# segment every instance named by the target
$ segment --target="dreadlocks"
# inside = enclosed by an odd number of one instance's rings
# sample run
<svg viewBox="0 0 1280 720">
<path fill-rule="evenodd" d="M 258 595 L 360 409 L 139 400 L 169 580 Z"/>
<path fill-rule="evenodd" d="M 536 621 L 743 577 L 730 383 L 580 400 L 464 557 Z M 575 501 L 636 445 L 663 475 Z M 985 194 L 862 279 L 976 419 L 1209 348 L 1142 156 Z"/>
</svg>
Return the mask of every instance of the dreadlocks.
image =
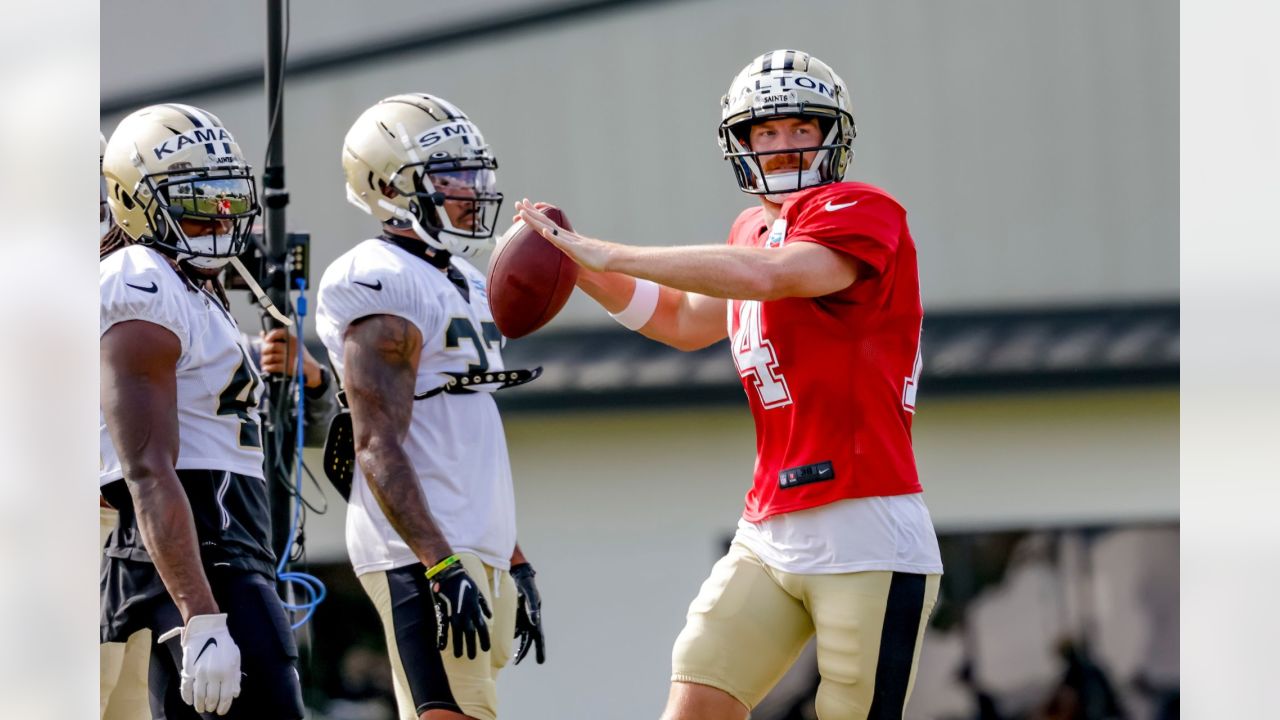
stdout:
<svg viewBox="0 0 1280 720">
<path fill-rule="evenodd" d="M 222 304 L 225 309 L 230 313 L 230 306 L 229 299 L 221 282 L 218 276 L 216 276 L 205 280 L 206 287 L 212 291 Z"/>
<path fill-rule="evenodd" d="M 132 244 L 134 242 L 124 230 L 118 225 L 113 223 L 110 229 L 102 238 L 100 242 L 100 260 L 106 257 L 117 250 Z"/>
</svg>

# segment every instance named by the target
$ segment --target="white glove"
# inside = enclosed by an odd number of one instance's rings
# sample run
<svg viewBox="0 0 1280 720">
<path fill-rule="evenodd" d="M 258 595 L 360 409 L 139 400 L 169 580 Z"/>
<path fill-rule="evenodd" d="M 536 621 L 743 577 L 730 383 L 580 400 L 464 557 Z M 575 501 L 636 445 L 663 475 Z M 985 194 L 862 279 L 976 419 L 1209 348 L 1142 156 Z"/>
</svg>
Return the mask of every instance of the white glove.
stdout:
<svg viewBox="0 0 1280 720">
<path fill-rule="evenodd" d="M 198 712 L 213 712 L 219 715 L 227 714 L 234 698 L 238 697 L 241 690 L 240 651 L 227 630 L 227 614 L 194 615 L 183 628 L 175 628 L 160 636 L 159 642 L 163 642 L 181 633 L 183 656 L 181 675 L 180 694 L 183 700 Z"/>
</svg>

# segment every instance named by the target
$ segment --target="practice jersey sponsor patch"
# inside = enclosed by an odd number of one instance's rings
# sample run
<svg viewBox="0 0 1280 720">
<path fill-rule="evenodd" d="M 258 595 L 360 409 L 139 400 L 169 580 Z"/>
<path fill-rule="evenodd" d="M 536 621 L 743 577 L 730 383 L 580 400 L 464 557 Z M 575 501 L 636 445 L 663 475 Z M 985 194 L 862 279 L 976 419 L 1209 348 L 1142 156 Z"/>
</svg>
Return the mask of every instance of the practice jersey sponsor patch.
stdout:
<svg viewBox="0 0 1280 720">
<path fill-rule="evenodd" d="M 829 461 L 821 462 L 798 467 L 785 469 L 779 472 L 778 477 L 780 487 L 784 489 L 791 488 L 806 484 L 833 480 L 836 478 L 833 463 Z"/>
</svg>

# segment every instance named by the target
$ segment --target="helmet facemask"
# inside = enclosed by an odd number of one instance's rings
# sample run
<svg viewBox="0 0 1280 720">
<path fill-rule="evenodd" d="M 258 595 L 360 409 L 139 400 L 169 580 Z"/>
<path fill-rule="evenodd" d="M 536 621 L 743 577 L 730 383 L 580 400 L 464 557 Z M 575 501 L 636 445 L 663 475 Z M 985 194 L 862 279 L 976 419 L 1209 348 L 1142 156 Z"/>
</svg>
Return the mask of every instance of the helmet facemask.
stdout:
<svg viewBox="0 0 1280 720">
<path fill-rule="evenodd" d="M 490 244 L 486 241 L 493 237 L 503 194 L 496 191 L 496 161 L 490 157 L 468 160 L 427 161 L 404 165 L 393 174 L 391 187 L 395 192 L 410 197 L 409 210 L 410 218 L 402 211 L 398 220 L 392 220 L 390 224 L 401 227 L 409 227 L 431 247 L 465 257 L 471 257 Z M 406 176 L 412 181 L 413 192 L 403 192 L 397 180 Z"/>
<path fill-rule="evenodd" d="M 149 196 L 144 211 L 148 226 L 143 241 L 174 253 L 176 259 L 201 269 L 217 269 L 248 249 L 252 224 L 260 209 L 256 195 L 255 181 L 246 165 L 208 168 L 187 168 L 143 176 L 141 182 L 147 186 Z M 210 232 L 194 235 L 182 226 L 183 221 L 194 221 L 208 228 Z"/>
<path fill-rule="evenodd" d="M 821 114 L 811 111 L 751 116 L 722 124 L 719 131 L 725 150 L 724 156 L 729 161 L 741 190 L 750 194 L 763 195 L 772 202 L 781 204 L 790 193 L 840 181 L 851 156 L 852 118 L 849 118 L 850 134 L 845 138 L 844 124 L 827 110 Z M 805 117 L 818 119 L 820 128 L 826 129 L 821 145 L 765 151 L 752 151 L 749 142 L 750 127 L 754 124 L 784 117 Z M 801 160 L 795 169 L 766 173 L 769 158 L 780 155 L 797 155 Z M 806 167 L 803 161 L 806 155 L 812 158 Z"/>
<path fill-rule="evenodd" d="M 440 214 L 441 232 L 458 237 L 470 239 L 485 239 L 493 236 L 503 195 L 496 190 L 496 164 L 484 159 L 477 168 L 443 170 L 427 168 L 427 182 L 436 192 L 444 194 Z"/>
</svg>

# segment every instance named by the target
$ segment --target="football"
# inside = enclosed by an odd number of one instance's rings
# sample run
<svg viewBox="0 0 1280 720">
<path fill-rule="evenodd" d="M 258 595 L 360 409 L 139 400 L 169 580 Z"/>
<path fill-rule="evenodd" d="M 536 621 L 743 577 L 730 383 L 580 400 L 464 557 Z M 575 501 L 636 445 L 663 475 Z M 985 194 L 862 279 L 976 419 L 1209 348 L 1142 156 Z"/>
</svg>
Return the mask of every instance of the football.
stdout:
<svg viewBox="0 0 1280 720">
<path fill-rule="evenodd" d="M 539 234 L 520 221 L 514 224 L 499 240 L 488 270 L 488 299 L 492 315 L 500 331 L 506 338 L 520 338 L 546 325 L 563 307 L 574 289 L 579 267 L 562 252 Z M 553 206 L 543 210 L 548 217 L 562 227 L 571 230 L 571 226 L 562 210 Z"/>
</svg>

